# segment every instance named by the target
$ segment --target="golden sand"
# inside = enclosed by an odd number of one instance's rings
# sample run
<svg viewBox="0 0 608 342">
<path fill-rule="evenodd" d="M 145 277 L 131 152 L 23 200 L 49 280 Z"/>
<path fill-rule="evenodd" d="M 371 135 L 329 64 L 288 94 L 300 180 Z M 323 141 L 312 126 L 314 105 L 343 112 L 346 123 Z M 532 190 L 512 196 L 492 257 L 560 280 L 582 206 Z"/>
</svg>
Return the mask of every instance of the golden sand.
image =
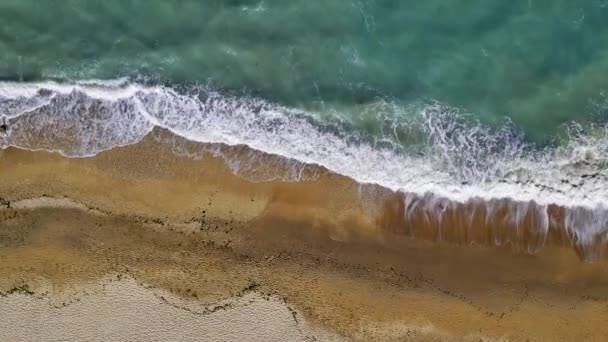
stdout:
<svg viewBox="0 0 608 342">
<path fill-rule="evenodd" d="M 148 138 L 139 144 L 106 151 L 92 158 L 68 159 L 55 154 L 7 149 L 0 158 L 0 338 L 19 339 L 30 336 L 79 340 L 131 339 L 234 340 L 241 329 L 261 332 L 246 340 L 273 340 L 442 341 L 608 341 L 608 264 L 602 260 L 585 264 L 565 238 L 555 231 L 535 255 L 509 245 L 493 246 L 490 238 L 464 239 L 457 232 L 439 240 L 420 222 L 415 240 L 399 221 L 403 210 L 400 196 L 381 189 L 362 194 L 362 186 L 349 179 L 312 167 L 304 171 L 316 176 L 301 182 L 268 181 L 256 183 L 232 174 L 224 159 L 211 156 L 196 159 L 178 156 L 165 145 Z M 110 317 L 130 317 L 122 335 L 106 335 L 119 322 Z M 171 320 L 174 324 L 139 325 L 137 320 L 152 322 Z M 56 329 L 57 322 L 72 321 L 70 329 Z M 213 310 L 222 303 L 229 303 L 218 316 Z M 227 149 L 237 157 L 244 147 Z M 192 306 L 209 315 L 192 315 Z M 174 335 L 180 329 L 190 331 L 185 335 Z M 218 334 L 218 329 L 227 329 L 227 334 Z M 14 323 L 28 319 L 27 325 Z M 538 238 L 528 233 L 530 241 Z"/>
</svg>

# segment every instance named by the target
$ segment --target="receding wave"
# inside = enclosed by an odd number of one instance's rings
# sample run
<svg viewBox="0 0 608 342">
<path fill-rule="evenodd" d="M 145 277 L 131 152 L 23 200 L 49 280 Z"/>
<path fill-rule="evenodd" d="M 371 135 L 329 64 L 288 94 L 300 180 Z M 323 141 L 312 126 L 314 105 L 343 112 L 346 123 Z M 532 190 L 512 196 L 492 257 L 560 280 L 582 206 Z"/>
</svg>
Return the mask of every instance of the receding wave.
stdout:
<svg viewBox="0 0 608 342">
<path fill-rule="evenodd" d="M 180 92 L 167 86 L 147 86 L 123 80 L 110 81 L 88 81 L 69 83 L 0 83 L 0 147 L 12 146 L 25 149 L 54 151 L 68 157 L 87 157 L 115 147 L 137 143 L 156 128 L 162 128 L 191 141 L 232 146 L 242 145 L 278 157 L 282 165 L 291 165 L 292 171 L 285 180 L 298 181 L 316 177 L 306 165 L 317 165 L 339 174 L 347 176 L 362 184 L 374 184 L 407 194 L 403 200 L 403 216 L 413 223 L 422 210 L 427 214 L 426 222 L 440 228 L 442 219 L 458 211 L 470 212 L 462 221 L 465 226 L 482 219 L 476 216 L 483 211 L 483 219 L 509 222 L 517 229 L 520 221 L 526 220 L 540 232 L 546 231 L 551 224 L 560 225 L 577 244 L 588 245 L 608 236 L 608 216 L 603 206 L 608 198 L 608 129 L 602 125 L 585 129 L 572 123 L 560 141 L 549 147 L 540 148 L 529 144 L 513 125 L 506 123 L 501 127 L 493 128 L 467 119 L 458 111 L 437 103 L 428 103 L 415 108 L 404 109 L 383 99 L 368 106 L 365 111 L 383 110 L 408 111 L 409 115 L 376 115 L 377 119 L 388 121 L 386 136 L 374 140 L 363 132 L 337 125 L 339 114 L 316 113 L 285 107 L 252 97 L 227 96 L 202 86 L 194 91 Z M 249 161 L 231 160 L 233 170 L 246 169 L 258 155 L 248 154 Z M 211 151 L 181 151 L 192 156 L 202 152 L 222 155 L 222 148 Z M 402 141 L 407 132 L 416 137 L 415 143 Z M 248 174 L 256 178 L 255 168 L 249 167 Z M 273 179 L 266 173 L 259 180 Z"/>
</svg>

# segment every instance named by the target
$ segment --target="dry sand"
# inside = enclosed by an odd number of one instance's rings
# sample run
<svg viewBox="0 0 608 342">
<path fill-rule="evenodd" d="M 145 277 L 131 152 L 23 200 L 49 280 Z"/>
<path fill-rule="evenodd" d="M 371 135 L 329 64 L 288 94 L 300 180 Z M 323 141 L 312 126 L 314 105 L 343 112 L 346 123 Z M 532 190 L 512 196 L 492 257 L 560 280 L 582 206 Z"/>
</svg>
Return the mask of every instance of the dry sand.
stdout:
<svg viewBox="0 0 608 342">
<path fill-rule="evenodd" d="M 413 239 L 395 229 L 393 212 L 400 212 L 392 195 L 380 189 L 362 193 L 361 185 L 319 169 L 305 171 L 315 175 L 315 180 L 293 183 L 277 181 L 252 182 L 231 174 L 224 159 L 209 156 L 197 159 L 183 157 L 151 138 L 138 144 L 108 151 L 89 159 L 67 159 L 55 154 L 7 149 L 0 159 L 0 340 L 76 341 L 81 340 L 296 341 L 300 340 L 415 341 L 608 341 L 608 267 L 606 262 L 584 263 L 571 247 L 550 243 L 534 255 L 515 252 L 509 246 L 497 247 L 484 244 L 460 244 Z M 243 148 L 231 150 L 237 158 Z"/>
<path fill-rule="evenodd" d="M 4 319 L 0 320 L 0 340 L 5 341 L 200 341 L 341 341 L 338 336 L 329 334 L 309 326 L 296 310 L 275 296 L 262 296 L 254 291 L 210 305 L 204 305 L 191 299 L 185 300 L 166 291 L 147 288 L 129 277 L 120 280 L 112 279 L 89 285 L 69 298 L 69 303 L 58 303 L 52 297 L 29 295 L 24 289 L 0 300 L 0 313 Z"/>
</svg>

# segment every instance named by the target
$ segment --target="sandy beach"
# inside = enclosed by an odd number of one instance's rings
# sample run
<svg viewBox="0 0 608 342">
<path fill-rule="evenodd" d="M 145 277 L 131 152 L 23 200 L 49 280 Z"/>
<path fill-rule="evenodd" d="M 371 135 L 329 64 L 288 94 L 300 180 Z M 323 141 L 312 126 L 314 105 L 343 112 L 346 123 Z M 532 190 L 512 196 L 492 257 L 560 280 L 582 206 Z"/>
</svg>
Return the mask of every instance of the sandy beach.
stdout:
<svg viewBox="0 0 608 342">
<path fill-rule="evenodd" d="M 479 0 L 475 1 L 279 0 L 58 0 L 0 0 L 0 342 L 132 341 L 275 342 L 608 342 L 608 19 L 608 0 Z"/>
<path fill-rule="evenodd" d="M 158 142 L 169 135 L 158 131 L 155 137 L 147 137 L 138 144 L 113 149 L 89 158 L 65 158 L 57 154 L 7 148 L 0 157 L 0 339 L 8 341 L 30 340 L 53 341 L 99 340 L 260 341 L 603 341 L 608 340 L 608 265 L 603 258 L 586 263 L 568 237 L 554 228 L 542 237 L 525 229 L 509 243 L 496 244 L 496 234 L 488 236 L 485 225 L 462 234 L 457 227 L 438 238 L 435 227 L 419 228 L 414 234 L 400 223 L 402 199 L 387 190 L 363 185 L 315 166 L 304 166 L 298 171 L 304 181 L 266 180 L 264 166 L 281 176 L 294 171 L 270 156 L 258 156 L 259 163 L 234 173 L 233 163 L 249 153 L 245 147 L 225 148 L 223 159 L 210 153 L 187 157 L 189 142 L 170 145 Z"/>
</svg>

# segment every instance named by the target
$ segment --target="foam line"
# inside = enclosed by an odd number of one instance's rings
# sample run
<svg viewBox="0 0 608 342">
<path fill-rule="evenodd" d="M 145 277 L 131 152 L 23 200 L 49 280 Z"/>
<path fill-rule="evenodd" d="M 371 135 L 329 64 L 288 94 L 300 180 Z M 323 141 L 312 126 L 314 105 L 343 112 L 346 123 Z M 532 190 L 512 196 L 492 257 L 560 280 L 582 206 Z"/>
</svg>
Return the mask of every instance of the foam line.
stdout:
<svg viewBox="0 0 608 342">
<path fill-rule="evenodd" d="M 377 184 L 390 189 L 423 196 L 429 194 L 458 203 L 465 203 L 473 199 L 488 201 L 507 198 L 520 203 L 533 202 L 540 206 L 555 205 L 605 212 L 604 205 L 608 199 L 608 130 L 602 127 L 604 134 L 573 134 L 568 142 L 557 147 L 538 149 L 530 147 L 511 124 L 496 130 L 462 119 L 458 113 L 444 106 L 432 104 L 420 109 L 413 121 L 424 135 L 424 149 L 410 153 L 407 148 L 377 147 L 365 140 L 360 132 L 326 129 L 319 115 L 270 103 L 257 98 L 225 96 L 215 91 L 202 88 L 187 95 L 165 86 L 146 86 L 124 80 L 102 81 L 93 80 L 64 84 L 51 82 L 37 83 L 0 83 L 0 117 L 8 123 L 8 130 L 0 134 L 0 147 L 13 146 L 24 149 L 56 151 L 68 157 L 88 157 L 114 147 L 136 143 L 158 126 L 189 140 L 198 142 L 248 146 L 253 149 L 293 160 L 298 163 L 316 164 L 365 184 Z M 570 216 L 568 222 L 591 222 L 594 234 L 605 230 L 604 220 L 578 215 Z"/>
</svg>

